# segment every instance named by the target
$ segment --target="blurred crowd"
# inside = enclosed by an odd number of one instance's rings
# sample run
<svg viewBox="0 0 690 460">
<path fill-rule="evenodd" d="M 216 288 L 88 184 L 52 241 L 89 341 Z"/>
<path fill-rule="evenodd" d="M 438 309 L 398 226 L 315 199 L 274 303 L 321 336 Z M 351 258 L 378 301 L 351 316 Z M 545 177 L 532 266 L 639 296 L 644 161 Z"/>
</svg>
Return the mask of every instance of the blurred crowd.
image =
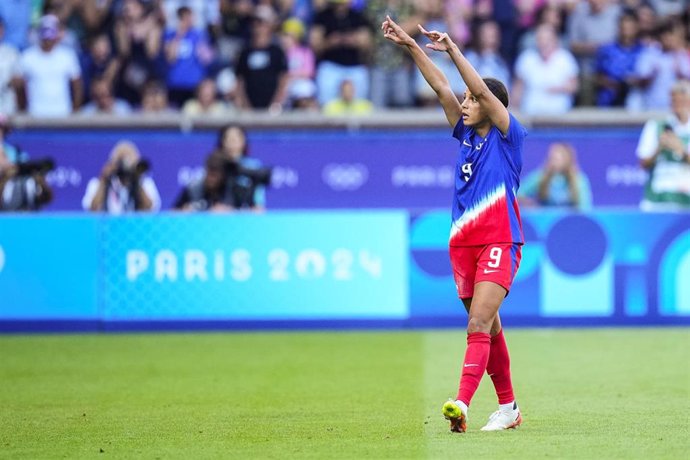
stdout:
<svg viewBox="0 0 690 460">
<path fill-rule="evenodd" d="M 512 108 L 524 114 L 559 114 L 578 106 L 625 107 L 629 110 L 669 109 L 669 90 L 677 80 L 690 78 L 690 2 L 684 0 L 198 0 L 4 0 L 0 2 L 0 112 L 9 115 L 24 112 L 37 117 L 77 115 L 181 112 L 191 115 L 221 115 L 243 110 L 265 110 L 271 113 L 293 110 L 323 111 L 327 115 L 365 114 L 377 109 L 436 105 L 436 99 L 403 50 L 386 42 L 377 28 L 388 13 L 410 33 L 417 35 L 417 25 L 448 32 L 483 76 L 499 78 L 510 86 Z M 457 95 L 465 92 L 463 82 L 445 55 L 438 53 L 429 55 L 450 78 Z"/>
</svg>

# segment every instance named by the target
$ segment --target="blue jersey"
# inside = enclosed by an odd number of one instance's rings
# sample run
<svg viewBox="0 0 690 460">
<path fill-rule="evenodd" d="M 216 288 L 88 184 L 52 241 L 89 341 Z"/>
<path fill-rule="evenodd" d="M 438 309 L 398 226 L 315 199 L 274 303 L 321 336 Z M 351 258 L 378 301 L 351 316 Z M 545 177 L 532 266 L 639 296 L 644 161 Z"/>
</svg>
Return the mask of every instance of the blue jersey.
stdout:
<svg viewBox="0 0 690 460">
<path fill-rule="evenodd" d="M 526 130 L 511 113 L 508 132 L 505 136 L 493 125 L 485 138 L 478 135 L 473 127 L 466 127 L 461 117 L 454 129 L 453 136 L 460 141 L 455 174 L 455 192 L 453 201 L 450 246 L 471 246 L 495 243 L 524 243 L 521 221 L 516 197 L 522 165 L 522 148 Z"/>
</svg>

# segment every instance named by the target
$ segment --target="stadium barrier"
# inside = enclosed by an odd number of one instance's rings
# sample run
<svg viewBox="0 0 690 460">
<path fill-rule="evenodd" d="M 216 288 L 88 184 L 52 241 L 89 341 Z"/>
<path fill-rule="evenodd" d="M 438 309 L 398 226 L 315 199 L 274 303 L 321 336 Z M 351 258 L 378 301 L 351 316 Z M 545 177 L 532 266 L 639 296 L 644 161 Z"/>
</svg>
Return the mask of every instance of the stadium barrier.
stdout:
<svg viewBox="0 0 690 460">
<path fill-rule="evenodd" d="M 287 114 L 278 118 L 246 114 L 229 120 L 220 118 L 189 119 L 184 117 L 72 118 L 52 120 L 18 118 L 10 140 L 28 152 L 32 158 L 53 157 L 58 167 L 47 177 L 55 192 L 55 200 L 45 209 L 55 211 L 81 210 L 81 200 L 89 178 L 97 176 L 115 143 L 125 138 L 133 141 L 152 165 L 152 174 L 160 190 L 164 209 L 169 209 L 184 185 L 202 173 L 203 160 L 215 147 L 218 127 L 230 121 L 246 125 L 249 130 L 250 154 L 274 169 L 272 185 L 266 196 L 269 209 L 402 208 L 414 211 L 447 207 L 451 199 L 454 157 L 457 145 L 438 110 L 378 114 L 371 117 L 333 119 L 313 114 Z M 527 174 L 542 164 L 550 143 L 566 141 L 574 146 L 584 173 L 589 177 L 595 206 L 637 207 L 647 174 L 639 167 L 635 149 L 644 119 L 657 114 L 631 114 L 601 111 L 575 111 L 563 117 L 522 119 L 530 130 L 525 144 L 523 173 Z"/>
<path fill-rule="evenodd" d="M 0 224 L 0 331 L 17 331 L 260 328 L 462 326 L 464 314 L 456 297 L 446 249 L 449 220 L 446 210 L 411 215 L 406 211 L 364 211 L 241 213 L 226 215 L 161 214 L 120 217 L 69 214 L 4 216 Z M 593 325 L 690 324 L 690 214 L 643 214 L 636 211 L 603 211 L 586 214 L 558 212 L 526 212 L 524 216 L 526 243 L 519 275 L 501 313 L 510 325 Z"/>
</svg>

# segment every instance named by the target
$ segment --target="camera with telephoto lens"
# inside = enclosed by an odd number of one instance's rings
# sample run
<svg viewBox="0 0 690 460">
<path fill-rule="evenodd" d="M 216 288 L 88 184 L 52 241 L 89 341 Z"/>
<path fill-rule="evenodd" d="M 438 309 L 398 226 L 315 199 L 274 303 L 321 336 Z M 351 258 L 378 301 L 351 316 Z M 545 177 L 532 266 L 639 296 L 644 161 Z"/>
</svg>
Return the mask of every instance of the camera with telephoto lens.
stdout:
<svg viewBox="0 0 690 460">
<path fill-rule="evenodd" d="M 266 186 L 270 185 L 272 171 L 270 168 L 262 167 L 253 168 L 244 166 L 235 161 L 226 161 L 224 165 L 224 169 L 226 176 L 230 179 L 242 176 L 248 178 L 251 182 L 253 186 L 263 185 Z"/>
<path fill-rule="evenodd" d="M 137 178 L 148 171 L 150 168 L 150 162 L 145 159 L 139 159 L 136 163 L 129 165 L 122 161 L 119 161 L 117 167 L 115 171 L 115 175 L 123 182 L 128 180 Z"/>
<path fill-rule="evenodd" d="M 53 159 L 47 157 L 42 159 L 28 161 L 17 163 L 17 174 L 21 176 L 30 176 L 36 174 L 44 175 L 55 168 L 55 164 Z"/>
</svg>

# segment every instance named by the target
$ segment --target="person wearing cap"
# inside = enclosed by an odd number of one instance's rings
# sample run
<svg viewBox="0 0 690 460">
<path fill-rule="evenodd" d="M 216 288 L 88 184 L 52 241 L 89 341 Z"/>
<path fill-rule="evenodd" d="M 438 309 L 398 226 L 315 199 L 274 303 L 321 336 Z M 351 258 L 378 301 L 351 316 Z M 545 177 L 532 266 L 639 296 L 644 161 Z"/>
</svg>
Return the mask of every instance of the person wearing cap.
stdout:
<svg viewBox="0 0 690 460">
<path fill-rule="evenodd" d="M 303 22 L 296 17 L 290 17 L 284 21 L 281 27 L 280 41 L 287 58 L 288 66 L 288 88 L 287 90 L 290 107 L 298 106 L 307 99 L 311 99 L 315 97 L 316 93 L 316 85 L 314 81 L 315 71 L 315 57 L 313 51 L 303 43 L 305 32 L 305 27 Z"/>
<path fill-rule="evenodd" d="M 682 80 L 675 83 L 670 90 L 671 106 L 671 113 L 662 118 L 648 120 L 642 130 L 637 148 L 637 154 L 641 165 L 649 174 L 640 206 L 643 211 L 690 211 L 690 81 Z"/>
<path fill-rule="evenodd" d="M 81 71 L 78 58 L 74 50 L 59 44 L 61 35 L 59 19 L 53 15 L 46 15 L 41 18 L 39 28 L 40 43 L 27 49 L 21 55 L 17 71 L 14 77 L 14 82 L 17 92 L 18 105 L 21 111 L 25 110 L 34 117 L 61 117 L 69 115 L 78 110 L 82 102 L 83 92 L 81 77 Z"/>
</svg>

